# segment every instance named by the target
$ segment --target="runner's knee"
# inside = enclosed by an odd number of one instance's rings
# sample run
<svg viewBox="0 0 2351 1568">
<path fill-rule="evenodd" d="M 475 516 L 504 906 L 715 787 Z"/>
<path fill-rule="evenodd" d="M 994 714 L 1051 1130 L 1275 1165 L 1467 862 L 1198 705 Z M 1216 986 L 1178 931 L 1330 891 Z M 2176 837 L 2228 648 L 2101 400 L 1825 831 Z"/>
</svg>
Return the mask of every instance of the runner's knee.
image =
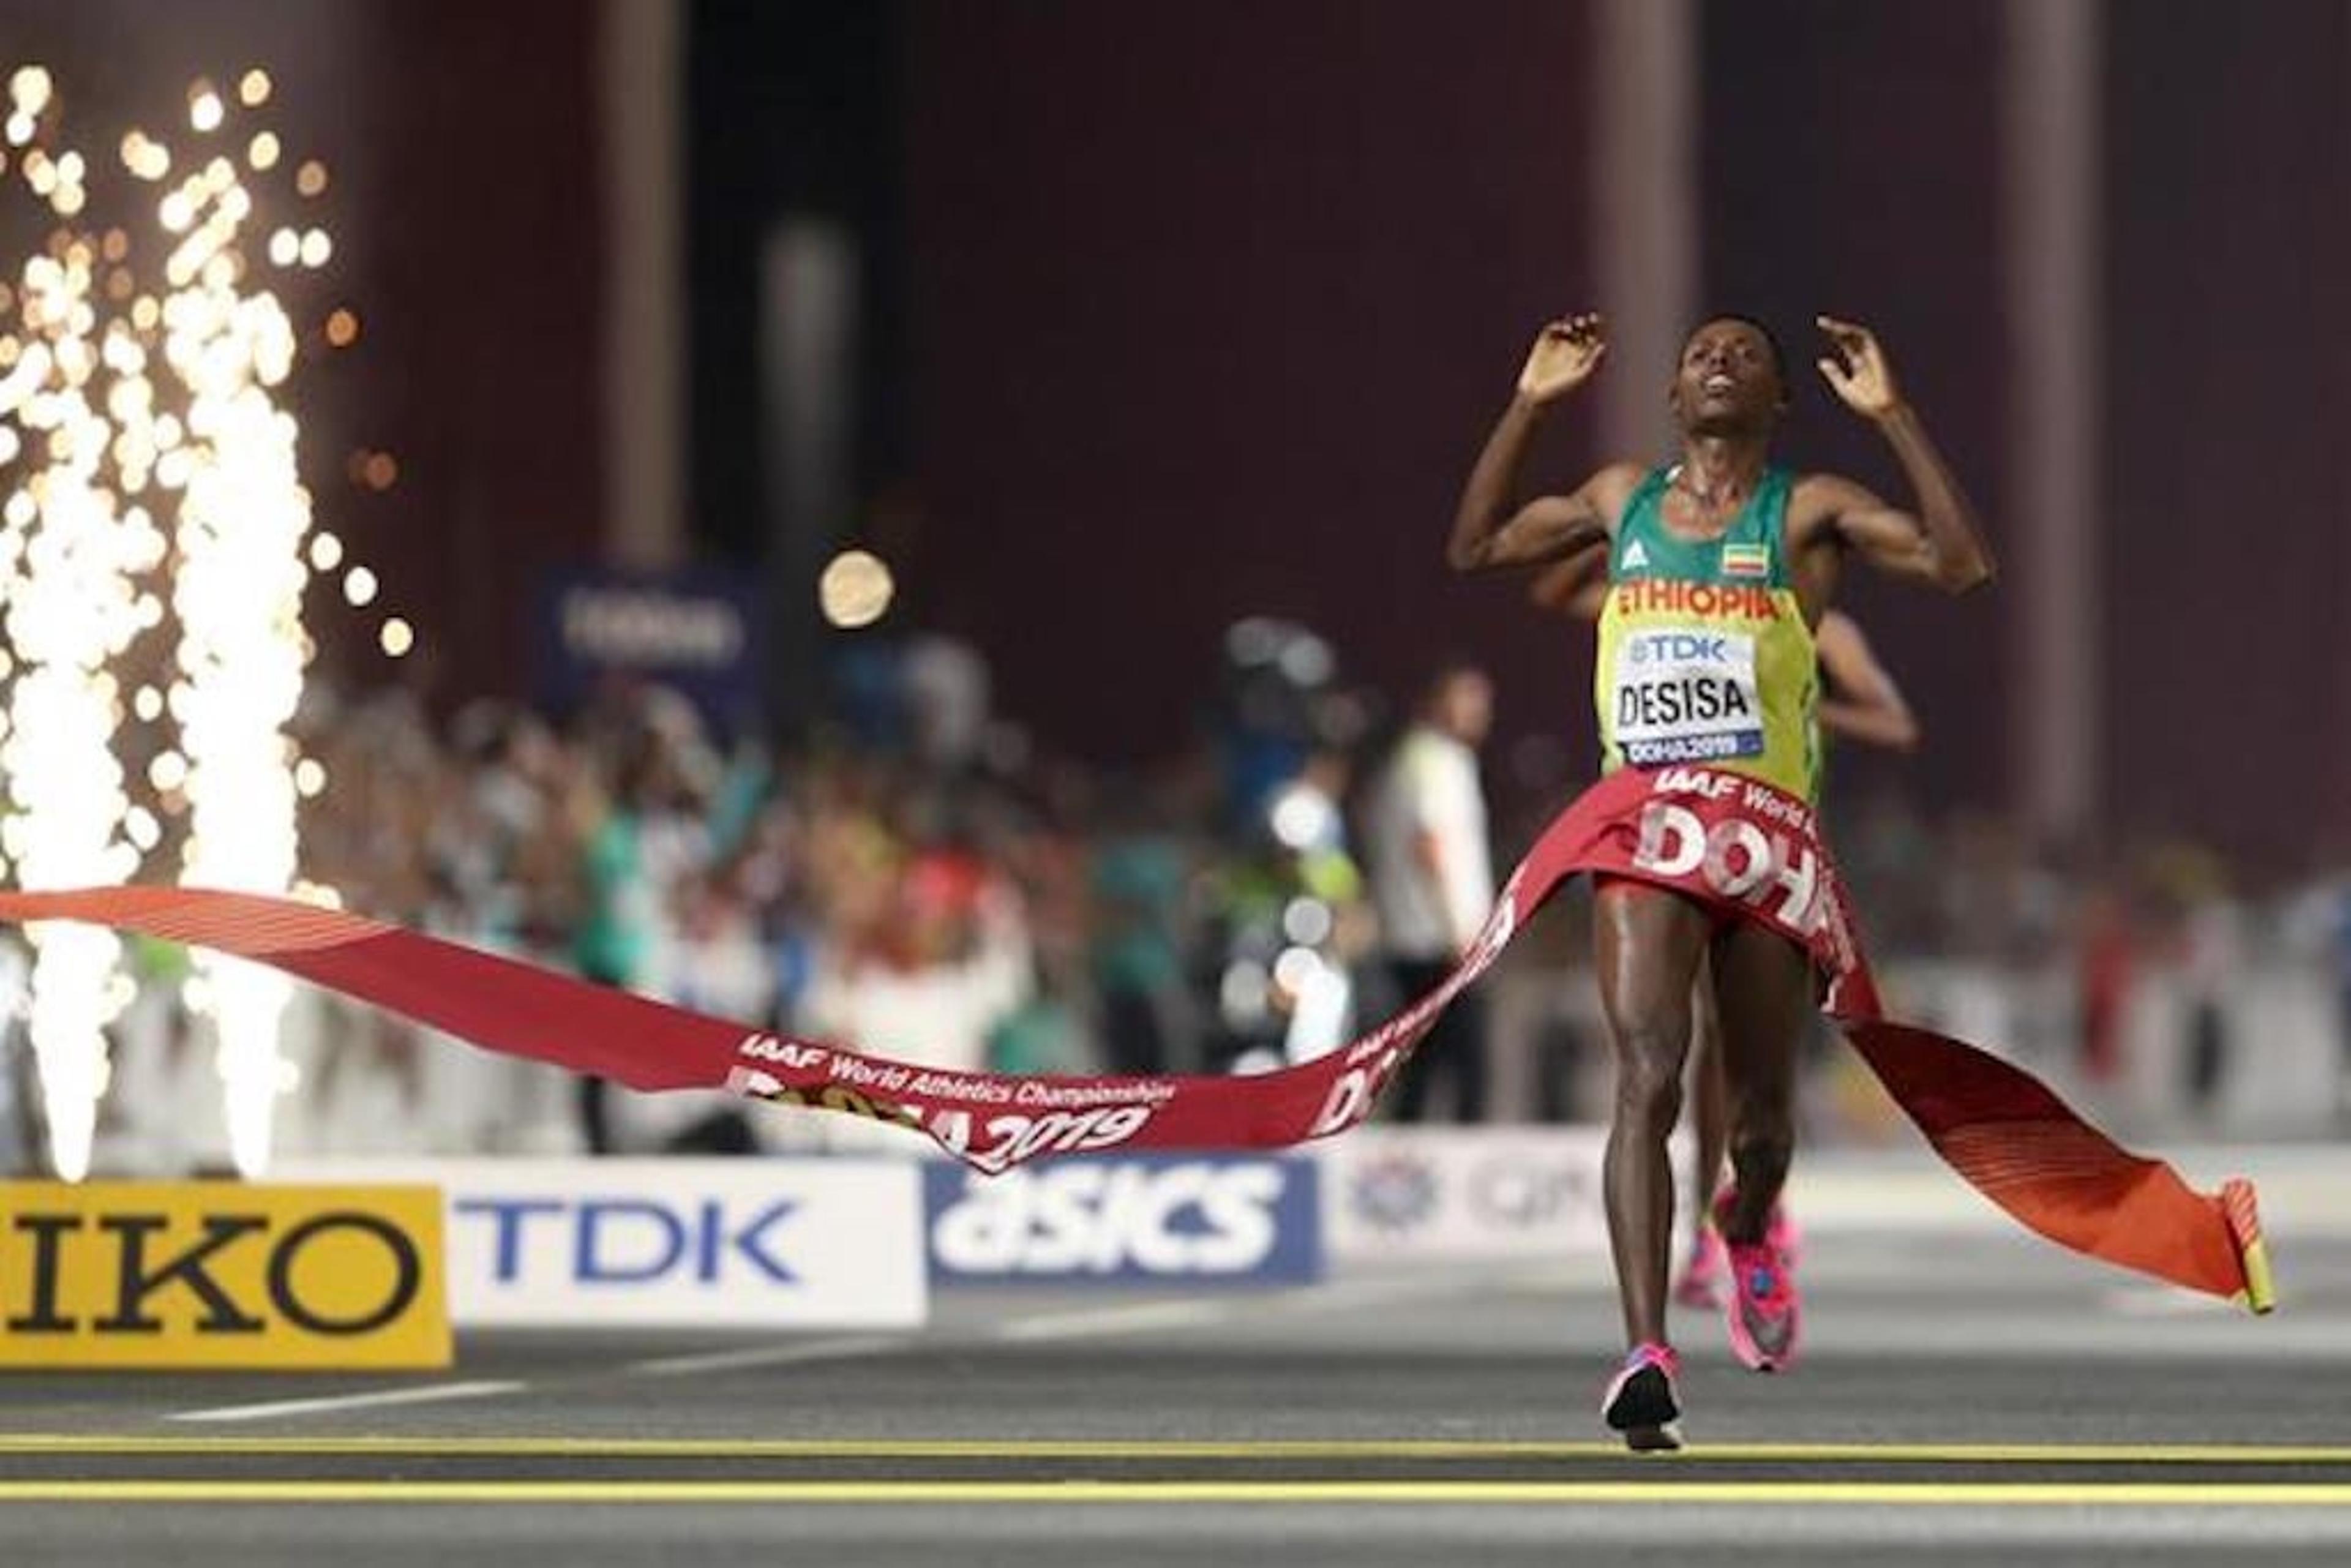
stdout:
<svg viewBox="0 0 2351 1568">
<path fill-rule="evenodd" d="M 1729 1142 L 1729 1155 L 1735 1167 L 1743 1170 L 1784 1169 L 1791 1160 L 1794 1142 L 1792 1124 L 1785 1117 L 1766 1115 L 1761 1117 L 1743 1117 L 1733 1130 Z"/>
<path fill-rule="evenodd" d="M 1668 1131 L 1679 1116 L 1682 1100 L 1681 1062 L 1685 1040 L 1664 1030 L 1633 1030 L 1619 1032 L 1616 1096 L 1620 1114 Z"/>
</svg>

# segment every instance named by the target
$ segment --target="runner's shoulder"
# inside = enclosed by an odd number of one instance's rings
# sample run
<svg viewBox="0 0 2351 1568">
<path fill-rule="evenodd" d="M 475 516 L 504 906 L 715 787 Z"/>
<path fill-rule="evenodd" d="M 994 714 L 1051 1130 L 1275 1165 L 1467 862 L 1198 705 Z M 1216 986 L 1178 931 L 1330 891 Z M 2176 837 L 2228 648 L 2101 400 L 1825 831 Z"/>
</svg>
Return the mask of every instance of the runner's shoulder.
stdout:
<svg viewBox="0 0 2351 1568">
<path fill-rule="evenodd" d="M 1625 508 L 1650 472 L 1649 466 L 1636 461 L 1614 461 L 1603 465 L 1586 482 L 1583 492 L 1613 535 L 1620 526 Z"/>
<path fill-rule="evenodd" d="M 1873 493 L 1856 481 L 1838 474 L 1818 471 L 1799 474 L 1791 484 L 1785 526 L 1792 538 L 1801 542 L 1834 526 L 1839 517 L 1858 509 L 1880 505 Z"/>
</svg>

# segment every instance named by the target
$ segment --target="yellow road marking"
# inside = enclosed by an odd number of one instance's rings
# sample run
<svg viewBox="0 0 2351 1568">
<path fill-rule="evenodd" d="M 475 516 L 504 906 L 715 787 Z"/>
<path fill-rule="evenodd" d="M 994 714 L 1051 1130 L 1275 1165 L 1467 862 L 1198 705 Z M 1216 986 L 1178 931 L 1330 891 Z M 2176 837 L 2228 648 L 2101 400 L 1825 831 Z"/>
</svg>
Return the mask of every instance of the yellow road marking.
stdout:
<svg viewBox="0 0 2351 1568">
<path fill-rule="evenodd" d="M 0 1482 L 0 1502 L 287 1504 L 367 1503 L 614 1504 L 1646 1504 L 1679 1507 L 1692 1503 L 1979 1507 L 2058 1506 L 2351 1508 L 2351 1485 L 2103 1483 L 1651 1482 L 1341 1481 L 1004 1482 L 1000 1481 L 465 1481 L 70 1480 Z"/>
<path fill-rule="evenodd" d="M 868 1459 L 1368 1460 L 1639 1459 L 1611 1441 L 1394 1439 L 1146 1440 L 939 1438 L 654 1438 L 472 1435 L 196 1436 L 0 1433 L 0 1453 L 449 1457 Z M 1676 1457 L 1678 1462 L 2085 1465 L 2351 1466 L 2351 1445 L 1702 1443 Z"/>
</svg>

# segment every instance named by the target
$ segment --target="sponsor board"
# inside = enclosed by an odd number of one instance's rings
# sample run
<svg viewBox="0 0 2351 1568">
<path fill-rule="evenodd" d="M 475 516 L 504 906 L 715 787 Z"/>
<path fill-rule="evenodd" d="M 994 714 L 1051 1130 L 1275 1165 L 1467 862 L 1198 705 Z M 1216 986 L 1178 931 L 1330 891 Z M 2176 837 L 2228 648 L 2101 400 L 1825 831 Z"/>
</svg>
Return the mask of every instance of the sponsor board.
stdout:
<svg viewBox="0 0 2351 1568">
<path fill-rule="evenodd" d="M 540 701 L 564 711 L 592 695 L 608 677 L 618 675 L 659 682 L 685 695 L 722 727 L 758 712 L 763 688 L 765 624 L 757 581 L 741 574 L 706 568 L 653 573 L 578 565 L 549 574 L 538 583 L 534 684 Z"/>
<path fill-rule="evenodd" d="M 1343 1265 L 1376 1261 L 1496 1260 L 1604 1252 L 1607 1243 L 1602 1196 L 1602 1155 L 1607 1134 L 1604 1127 L 1428 1127 L 1381 1125 L 1365 1127 L 1322 1145 L 1325 1230 L 1332 1260 Z"/>
<path fill-rule="evenodd" d="M 563 1326 L 913 1327 L 927 1320 L 920 1166 L 904 1159 L 719 1158 L 415 1161 L 360 1167 L 431 1176 L 444 1190 L 452 1313 L 459 1323 Z"/>
<path fill-rule="evenodd" d="M 336 1369 L 437 1368 L 450 1364 L 452 1347 L 443 1262 L 441 1199 L 430 1187 L 250 1186 L 224 1183 L 0 1183 L 0 1365 L 57 1367 Z"/>
<path fill-rule="evenodd" d="M 1319 1173 L 1313 1161 L 1290 1156 L 1206 1155 L 1134 1155 L 1064 1158 L 989 1177 L 945 1161 L 926 1166 L 931 1265 L 934 1281 L 944 1285 L 1023 1282 L 1292 1284 L 1318 1280 L 1322 1269 Z"/>
</svg>

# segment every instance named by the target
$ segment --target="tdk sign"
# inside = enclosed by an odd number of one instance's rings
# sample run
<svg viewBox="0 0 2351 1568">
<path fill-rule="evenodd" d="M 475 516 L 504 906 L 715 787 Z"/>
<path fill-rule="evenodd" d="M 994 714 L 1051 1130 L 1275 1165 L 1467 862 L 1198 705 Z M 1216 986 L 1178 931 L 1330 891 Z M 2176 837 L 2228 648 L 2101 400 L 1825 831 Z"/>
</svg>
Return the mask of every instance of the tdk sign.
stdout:
<svg viewBox="0 0 2351 1568">
<path fill-rule="evenodd" d="M 681 1278 L 709 1286 L 726 1281 L 729 1270 L 750 1270 L 748 1282 L 795 1283 L 776 1231 L 799 1206 L 787 1198 L 737 1212 L 723 1199 L 706 1198 L 683 1206 L 633 1197 L 565 1199 L 487 1197 L 457 1200 L 453 1207 L 460 1219 L 480 1216 L 493 1225 L 492 1283 L 510 1286 L 525 1279 L 526 1231 L 552 1226 L 560 1229 L 569 1256 L 569 1277 L 578 1285 L 624 1285 Z"/>
<path fill-rule="evenodd" d="M 1129 1156 L 1058 1160 L 990 1177 L 946 1162 L 931 1165 L 927 1176 L 932 1275 L 940 1283 L 1097 1281 L 1119 1282 L 1297 1283 L 1320 1277 L 1322 1256 L 1316 1166 L 1290 1158 Z"/>
<path fill-rule="evenodd" d="M 574 1160 L 455 1160 L 416 1165 L 443 1189 L 446 1204 L 445 1244 L 452 1315 L 460 1325 L 791 1327 L 909 1327 L 927 1318 L 928 1280 L 920 1171 L 913 1161 L 840 1158 L 630 1159 Z"/>
</svg>

